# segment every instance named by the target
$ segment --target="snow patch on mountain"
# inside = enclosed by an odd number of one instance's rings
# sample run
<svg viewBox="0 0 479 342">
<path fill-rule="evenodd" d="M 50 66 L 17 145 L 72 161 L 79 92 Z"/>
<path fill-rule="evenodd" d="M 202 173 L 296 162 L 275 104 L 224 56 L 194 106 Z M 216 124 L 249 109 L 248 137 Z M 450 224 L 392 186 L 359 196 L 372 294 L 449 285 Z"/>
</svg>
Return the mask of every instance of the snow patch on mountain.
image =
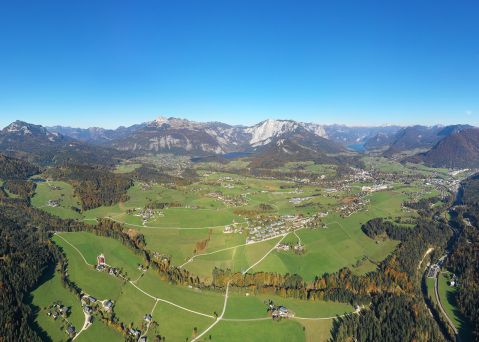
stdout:
<svg viewBox="0 0 479 342">
<path fill-rule="evenodd" d="M 312 123 L 297 122 L 290 120 L 278 120 L 268 119 L 254 126 L 246 128 L 244 132 L 251 134 L 251 138 L 249 142 L 253 147 L 269 144 L 273 138 L 282 136 L 293 132 L 299 128 L 302 128 L 310 132 L 322 137 L 326 136 L 324 128 L 320 125 Z"/>
</svg>

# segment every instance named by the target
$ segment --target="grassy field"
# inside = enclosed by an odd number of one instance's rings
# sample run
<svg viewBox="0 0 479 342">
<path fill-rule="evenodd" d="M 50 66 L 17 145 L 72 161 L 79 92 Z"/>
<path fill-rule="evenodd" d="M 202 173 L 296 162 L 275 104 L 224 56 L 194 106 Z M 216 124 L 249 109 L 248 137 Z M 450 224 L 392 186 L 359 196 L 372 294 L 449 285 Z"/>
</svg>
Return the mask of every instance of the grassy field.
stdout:
<svg viewBox="0 0 479 342">
<path fill-rule="evenodd" d="M 84 317 L 80 304 L 80 299 L 62 285 L 59 274 L 53 270 L 48 271 L 41 283 L 31 294 L 31 306 L 36 317 L 34 323 L 43 329 L 54 341 L 68 341 L 68 336 L 66 333 L 66 329 L 70 322 L 78 332 L 83 325 Z M 50 307 L 55 303 L 60 303 L 70 309 L 70 313 L 66 320 L 59 316 L 56 320 L 52 317 L 46 314 L 53 311 Z"/>
<path fill-rule="evenodd" d="M 99 272 L 95 270 L 93 265 L 86 264 L 81 255 L 71 245 L 67 243 L 59 236 L 55 235 L 52 240 L 59 245 L 67 256 L 69 262 L 68 271 L 70 279 L 76 283 L 83 291 L 100 299 L 109 299 L 116 300 L 120 295 L 123 284 L 123 280 L 109 275 L 105 272 Z M 68 237 L 71 238 L 75 233 L 68 233 Z"/>
<path fill-rule="evenodd" d="M 114 171 L 114 173 L 120 173 L 118 174 L 124 173 L 128 173 L 132 172 L 138 168 L 142 166 L 142 164 L 136 163 L 123 163 L 118 165 Z"/>
<path fill-rule="evenodd" d="M 32 199 L 32 206 L 36 207 L 62 218 L 69 218 L 78 219 L 82 217 L 79 213 L 72 209 L 72 207 L 81 208 L 81 203 L 74 195 L 74 190 L 72 186 L 66 182 L 56 181 L 45 182 L 37 183 L 35 194 Z M 59 206 L 53 207 L 48 205 L 48 200 L 59 201 Z"/>
<path fill-rule="evenodd" d="M 271 300 L 277 305 L 281 305 L 285 306 L 295 314 L 295 316 L 306 318 L 327 318 L 352 312 L 353 308 L 348 304 L 329 301 L 305 301 L 292 298 L 285 298 L 275 295 L 248 295 L 241 293 L 233 293 L 230 294 L 226 311 L 224 317 L 228 319 L 262 318 L 267 317 L 267 306 L 264 302 Z"/>
<path fill-rule="evenodd" d="M 100 341 L 109 342 L 113 342 L 124 341 L 124 336 L 120 333 L 108 327 L 100 321 L 95 320 L 91 326 L 85 331 L 81 333 L 75 341 L 83 342 Z"/>
<path fill-rule="evenodd" d="M 123 273 L 133 279 L 137 278 L 142 273 L 138 269 L 138 264 L 143 264 L 143 260 L 141 257 L 134 254 L 119 241 L 115 239 L 106 237 L 98 236 L 88 232 L 77 232 L 73 233 L 61 233 L 59 235 L 78 248 L 85 258 L 88 263 L 93 265 L 97 263 L 97 256 L 100 254 L 104 254 L 106 263 L 113 267 L 123 268 Z"/>
<path fill-rule="evenodd" d="M 456 287 L 451 286 L 447 285 L 451 278 L 451 274 L 447 272 L 440 272 L 438 278 L 438 290 L 440 299 L 446 313 L 460 333 L 462 340 L 467 341 L 472 340 L 471 328 L 469 324 L 458 310 L 455 297 Z"/>
<path fill-rule="evenodd" d="M 257 342 L 270 341 L 293 342 L 305 341 L 305 332 L 301 324 L 292 320 L 275 321 L 271 320 L 265 320 L 263 321 L 244 322 L 238 323 L 239 322 L 220 321 L 208 334 L 204 341 L 210 341 L 209 337 L 211 334 L 211 341 L 226 341 L 237 342 L 248 341 Z"/>
<path fill-rule="evenodd" d="M 33 201 L 33 205 L 63 217 L 84 219 L 92 223 L 99 217 L 108 217 L 126 224 L 128 228 L 144 234 L 148 249 L 170 256 L 174 264 L 181 265 L 197 254 L 201 254 L 183 267 L 198 275 L 204 280 L 209 280 L 214 267 L 228 268 L 238 271 L 245 270 L 265 256 L 278 240 L 267 241 L 259 244 L 244 246 L 247 234 L 222 234 L 223 227 L 234 222 L 244 224 L 245 218 L 238 214 L 237 208 L 253 210 L 265 202 L 273 208 L 267 215 L 312 215 L 318 212 L 330 212 L 324 221 L 328 228 L 314 230 L 304 229 L 296 232 L 305 247 L 305 253 L 301 255 L 290 252 L 274 251 L 251 270 L 287 273 L 297 273 L 309 280 L 325 272 L 333 272 L 343 267 L 349 267 L 357 274 L 364 274 L 375 270 L 377 264 L 393 251 L 398 242 L 392 241 L 374 241 L 361 232 L 361 225 L 372 218 L 379 217 L 393 218 L 414 216 L 414 211 L 404 211 L 402 203 L 418 196 L 427 197 L 435 194 L 434 190 L 422 184 L 403 185 L 392 184 L 390 190 L 371 193 L 364 198 L 370 203 L 361 210 L 347 217 L 340 216 L 335 210 L 343 199 L 359 192 L 363 183 L 353 183 L 348 191 L 340 191 L 334 194 L 327 194 L 320 186 L 303 184 L 299 185 L 290 181 L 270 179 L 259 179 L 221 172 L 202 172 L 200 181 L 191 185 L 172 188 L 159 184 L 146 185 L 138 183 L 128 190 L 129 200 L 112 206 L 96 208 L 79 214 L 70 208 L 79 204 L 73 196 L 73 190 L 69 184 L 60 182 L 40 183 Z M 96 253 L 107 251 L 112 259 L 125 264 L 125 271 L 133 277 L 136 273 L 136 263 L 125 263 L 121 256 L 114 253 L 114 249 L 103 251 L 87 240 L 78 242 L 91 264 L 95 261 Z M 141 217 L 135 216 L 127 211 L 145 207 L 151 201 L 174 203 L 181 206 L 162 209 L 161 214 L 144 223 Z M 322 174 L 333 174 L 336 168 L 326 165 L 321 166 L 310 163 L 293 164 L 284 166 L 289 169 L 300 167 Z M 397 163 L 371 158 L 372 166 L 386 170 L 400 172 L 410 168 Z M 244 203 L 239 207 L 227 205 L 212 195 L 220 193 L 227 196 L 244 197 Z M 61 207 L 54 208 L 45 206 L 49 199 L 61 199 Z M 300 205 L 291 205 L 291 199 L 299 196 L 309 198 Z M 297 237 L 291 233 L 284 241 L 294 242 Z M 137 164 L 128 164 L 121 167 L 137 167 Z"/>
<path fill-rule="evenodd" d="M 183 267 L 206 282 L 210 281 L 214 267 L 240 272 L 245 270 L 297 274 L 310 281 L 316 276 L 348 267 L 357 275 L 373 271 L 397 246 L 398 241 L 369 239 L 361 230 L 361 226 L 372 218 L 381 217 L 389 219 L 415 217 L 416 212 L 402 208 L 403 202 L 433 196 L 440 193 L 431 186 L 419 181 L 407 185 L 388 183 L 389 189 L 368 194 L 363 197 L 365 205 L 350 215 L 341 214 L 339 209 L 348 199 L 361 193 L 361 186 L 373 184 L 365 182 L 352 182 L 332 193 L 321 186 L 295 183 L 287 180 L 259 179 L 225 172 L 231 165 L 222 167 L 221 172 L 202 169 L 198 165 L 200 177 L 198 182 L 185 186 L 137 183 L 128 190 L 129 200 L 110 206 L 105 206 L 79 213 L 72 208 L 81 206 L 71 186 L 63 182 L 40 182 L 31 203 L 36 207 L 64 218 L 73 218 L 92 223 L 99 217 L 108 217 L 125 224 L 125 230 L 144 234 L 148 250 L 170 256 L 173 264 Z M 152 312 L 155 323 L 147 333 L 150 339 L 157 335 L 166 336 L 168 341 L 189 341 L 209 326 L 223 309 L 224 293 L 197 289 L 166 282 L 153 269 L 142 273 L 137 266 L 145 261 L 117 240 L 83 232 L 54 234 L 53 241 L 61 247 L 67 256 L 69 277 L 85 292 L 101 300 L 110 298 L 114 303 L 114 312 L 117 318 L 129 326 L 145 329 L 144 315 Z M 260 341 L 267 340 L 290 341 L 325 341 L 330 337 L 331 317 L 354 311 L 350 305 L 336 302 L 309 302 L 269 295 L 259 295 L 231 289 L 224 317 L 202 340 L 230 341 L 243 340 Z M 306 228 L 257 243 L 245 245 L 248 232 L 224 234 L 224 226 L 233 223 L 246 226 L 246 217 L 240 214 L 246 210 L 257 210 L 262 203 L 272 206 L 265 214 L 278 220 L 281 215 L 300 215 L 307 217 L 320 212 L 329 214 L 321 222 L 326 227 L 313 229 Z M 78 300 L 61 286 L 58 275 L 54 274 L 32 293 L 32 306 L 37 309 L 36 323 L 55 340 L 67 339 L 64 328 L 59 322 L 51 320 L 44 311 L 51 301 L 60 300 L 73 308 L 71 318 L 75 326 L 81 328 L 83 317 Z M 432 176 L 447 177 L 447 171 L 400 164 L 379 158 L 369 158 L 364 160 L 368 168 L 396 174 L 408 173 Z M 334 166 L 309 163 L 291 163 L 284 166 L 284 172 L 301 170 L 334 179 L 337 170 Z M 122 336 L 95 320 L 92 326 L 77 340 L 121 340 Z M 298 319 L 275 322 L 267 318 L 265 301 L 270 299 L 291 309 Z M 441 277 L 440 284 L 441 297 L 458 326 L 464 331 L 465 324 L 457 314 L 450 288 Z M 133 215 L 153 201 L 173 204 L 152 219 L 143 222 L 143 218 Z M 105 254 L 107 264 L 120 269 L 133 283 L 95 270 L 96 258 L 101 253 Z M 273 249 L 280 239 L 284 242 L 294 244 L 301 242 L 305 249 L 303 254 Z M 114 172 L 127 173 L 132 171 L 141 164 L 122 164 Z M 58 201 L 60 205 L 56 208 L 47 205 L 49 200 Z M 305 198 L 300 204 L 294 204 L 292 199 Z M 233 204 L 221 198 L 235 199 Z M 243 319 L 260 319 L 253 321 L 240 321 Z"/>
<path fill-rule="evenodd" d="M 70 277 L 82 290 L 99 299 L 111 299 L 114 303 L 114 313 L 123 323 L 145 330 L 144 314 L 152 312 L 155 323 L 148 332 L 148 336 L 152 338 L 157 335 L 166 336 L 169 341 L 181 341 L 190 339 L 204 330 L 214 321 L 214 315 L 221 312 L 224 304 L 224 293 L 202 290 L 168 283 L 160 279 L 160 275 L 149 269 L 133 284 L 125 282 L 101 272 L 96 271 L 89 263 L 95 263 L 97 253 L 100 249 L 105 254 L 107 262 L 131 272 L 135 271 L 134 266 L 138 261 L 138 257 L 127 248 L 113 239 L 96 236 L 90 233 L 77 232 L 56 234 L 53 239 L 64 251 L 68 259 L 68 272 Z M 228 301 L 224 318 L 210 333 L 213 340 L 221 341 L 229 334 L 236 334 L 240 335 L 255 328 L 253 341 L 275 337 L 286 341 L 321 341 L 329 336 L 329 318 L 353 311 L 351 306 L 343 303 L 319 301 L 311 302 L 271 295 L 252 295 L 232 289 Z M 82 327 L 83 317 L 79 300 L 59 285 L 59 276 L 56 275 L 43 283 L 32 295 L 34 305 L 41 308 L 51 301 L 61 300 L 72 307 L 72 320 L 75 319 L 75 326 Z M 254 319 L 267 317 L 265 301 L 272 299 L 276 304 L 286 306 L 299 317 L 308 318 L 324 318 L 324 320 L 292 320 L 280 322 L 274 322 L 270 320 L 232 322 L 227 319 Z M 78 337 L 79 341 L 106 336 L 101 340 L 111 341 L 122 340 L 119 334 L 104 325 L 96 319 L 92 326 Z M 40 310 L 37 316 L 37 322 L 55 341 L 64 334 L 59 327 L 45 319 Z M 151 296 L 159 298 L 158 303 Z"/>
<path fill-rule="evenodd" d="M 158 334 L 165 336 L 167 341 L 186 341 L 187 337 L 190 340 L 199 333 L 200 333 L 213 323 L 214 319 L 193 314 L 181 309 L 159 302 L 153 313 L 154 320 L 158 323 L 158 328 L 154 327 L 150 329 L 148 335 L 151 339 Z"/>
</svg>

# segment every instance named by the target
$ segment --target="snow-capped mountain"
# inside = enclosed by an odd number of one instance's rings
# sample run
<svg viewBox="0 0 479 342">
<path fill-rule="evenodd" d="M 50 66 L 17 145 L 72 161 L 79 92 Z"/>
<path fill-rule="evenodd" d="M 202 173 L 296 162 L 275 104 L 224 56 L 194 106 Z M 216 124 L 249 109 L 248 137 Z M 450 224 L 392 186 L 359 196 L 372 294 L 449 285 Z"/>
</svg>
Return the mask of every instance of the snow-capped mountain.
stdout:
<svg viewBox="0 0 479 342">
<path fill-rule="evenodd" d="M 19 137 L 20 136 L 32 136 L 32 137 L 48 139 L 49 141 L 54 142 L 62 139 L 62 136 L 56 132 L 52 132 L 48 131 L 45 127 L 28 123 L 18 120 L 3 128 L 5 129 L 2 130 L 3 135 L 11 138 L 15 136 Z"/>
</svg>

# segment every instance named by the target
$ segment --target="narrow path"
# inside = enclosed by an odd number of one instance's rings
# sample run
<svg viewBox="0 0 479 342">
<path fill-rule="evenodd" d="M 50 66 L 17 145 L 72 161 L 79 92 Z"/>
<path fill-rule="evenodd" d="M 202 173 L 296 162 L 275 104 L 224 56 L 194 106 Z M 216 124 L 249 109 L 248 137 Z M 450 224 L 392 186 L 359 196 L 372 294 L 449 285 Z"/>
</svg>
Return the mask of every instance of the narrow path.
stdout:
<svg viewBox="0 0 479 342">
<path fill-rule="evenodd" d="M 76 339 L 82 332 L 88 329 L 91 325 L 91 323 L 89 323 L 89 319 L 90 315 L 84 312 L 85 320 L 84 319 L 84 324 L 81 330 L 73 337 L 72 341 Z"/>
<path fill-rule="evenodd" d="M 300 237 L 297 233 L 296 230 L 293 230 L 294 235 L 296 236 L 298 240 L 298 244 L 301 246 L 302 245 L 302 241 Z"/>
<path fill-rule="evenodd" d="M 193 342 L 198 341 L 198 339 L 199 339 L 209 331 L 217 324 L 221 321 L 225 313 L 227 304 L 229 289 L 230 282 L 228 282 L 226 287 L 226 291 L 225 295 L 224 304 L 222 312 L 219 317 L 217 317 L 215 321 L 205 330 L 199 335 L 195 337 L 192 341 Z"/>
<path fill-rule="evenodd" d="M 148 333 L 149 329 L 150 326 L 153 320 L 152 318 L 147 324 L 147 326 L 146 330 L 142 335 L 141 337 L 140 335 L 140 339 L 142 337 L 146 337 Z M 153 318 L 153 314 L 156 307 L 159 301 L 158 298 L 155 302 L 155 303 L 150 313 L 150 314 Z"/>
<path fill-rule="evenodd" d="M 276 248 L 284 239 L 289 233 L 285 233 L 281 239 L 276 243 L 274 247 L 269 250 L 264 256 L 255 263 L 248 268 L 244 271 L 241 273 L 245 274 L 254 267 L 263 261 L 270 253 L 276 249 Z"/>
<path fill-rule="evenodd" d="M 247 246 L 256 244 L 268 241 L 279 238 L 282 235 L 279 235 L 272 237 L 262 240 L 249 243 L 246 243 L 225 248 L 211 252 L 207 253 L 198 254 L 193 256 L 187 261 L 183 264 L 178 267 L 181 268 L 187 264 L 191 262 L 196 258 L 202 256 L 210 255 L 229 250 L 238 248 L 239 247 Z"/>
<path fill-rule="evenodd" d="M 58 236 L 60 238 L 77 251 L 80 255 L 85 263 L 86 264 L 90 266 L 94 266 L 92 264 L 88 263 L 86 259 L 80 250 L 63 237 L 58 233 L 54 233 L 54 235 Z"/>
<path fill-rule="evenodd" d="M 117 220 L 110 216 L 107 216 L 103 218 L 105 218 L 109 219 L 115 222 L 129 226 L 138 227 L 138 228 L 155 229 L 176 230 L 197 230 L 212 229 L 216 229 L 220 228 L 225 229 L 223 228 L 228 225 L 232 225 L 245 224 L 240 222 L 214 226 L 200 227 L 176 227 L 154 226 L 147 226 L 135 224 L 128 223 Z M 89 219 L 87 220 L 91 220 L 93 219 Z"/>
<path fill-rule="evenodd" d="M 149 297 L 157 301 L 160 301 L 168 304 L 186 311 L 199 315 L 211 318 L 216 318 L 212 315 L 210 315 L 193 310 L 187 308 L 167 300 L 157 297 L 156 297 L 145 291 L 139 287 L 131 281 L 128 282 L 135 287 L 138 290 Z"/>
</svg>

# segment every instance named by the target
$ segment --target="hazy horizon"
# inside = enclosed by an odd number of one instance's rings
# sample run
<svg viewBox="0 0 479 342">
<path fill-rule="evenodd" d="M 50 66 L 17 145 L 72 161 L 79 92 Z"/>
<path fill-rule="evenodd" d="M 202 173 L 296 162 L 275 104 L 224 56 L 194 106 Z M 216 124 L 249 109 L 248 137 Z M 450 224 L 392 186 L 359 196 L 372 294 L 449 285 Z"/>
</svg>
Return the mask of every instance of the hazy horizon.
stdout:
<svg viewBox="0 0 479 342">
<path fill-rule="evenodd" d="M 468 124 L 476 127 L 479 125 L 469 122 L 452 122 L 444 123 L 438 122 L 429 124 L 427 123 L 412 123 L 408 124 L 394 123 L 370 124 L 352 124 L 333 122 L 328 123 L 317 121 L 309 121 L 299 120 L 283 117 L 274 118 L 272 117 L 267 117 L 258 121 L 249 123 L 231 123 L 226 121 L 214 120 L 198 120 L 192 119 L 182 116 L 177 116 L 159 115 L 146 120 L 134 122 L 130 124 L 118 124 L 112 120 L 111 126 L 106 126 L 90 125 L 86 123 L 83 125 L 75 126 L 67 124 L 58 123 L 48 124 L 37 121 L 31 121 L 18 118 L 10 121 L 6 120 L 4 124 L 0 118 L 0 130 L 6 127 L 10 124 L 16 121 L 22 121 L 31 124 L 40 125 L 44 127 L 50 127 L 59 126 L 67 128 L 82 128 L 80 129 L 97 128 L 110 129 L 114 130 L 123 127 L 127 127 L 139 124 L 150 122 L 161 116 L 161 117 L 183 119 L 199 122 L 219 122 L 231 125 L 232 126 L 252 126 L 269 119 L 276 120 L 290 120 L 317 124 L 325 126 L 330 126 L 334 125 L 352 127 L 376 127 L 397 126 L 406 127 L 419 125 L 431 127 L 434 126 L 443 126 L 464 124 L 464 125 Z"/>
</svg>

